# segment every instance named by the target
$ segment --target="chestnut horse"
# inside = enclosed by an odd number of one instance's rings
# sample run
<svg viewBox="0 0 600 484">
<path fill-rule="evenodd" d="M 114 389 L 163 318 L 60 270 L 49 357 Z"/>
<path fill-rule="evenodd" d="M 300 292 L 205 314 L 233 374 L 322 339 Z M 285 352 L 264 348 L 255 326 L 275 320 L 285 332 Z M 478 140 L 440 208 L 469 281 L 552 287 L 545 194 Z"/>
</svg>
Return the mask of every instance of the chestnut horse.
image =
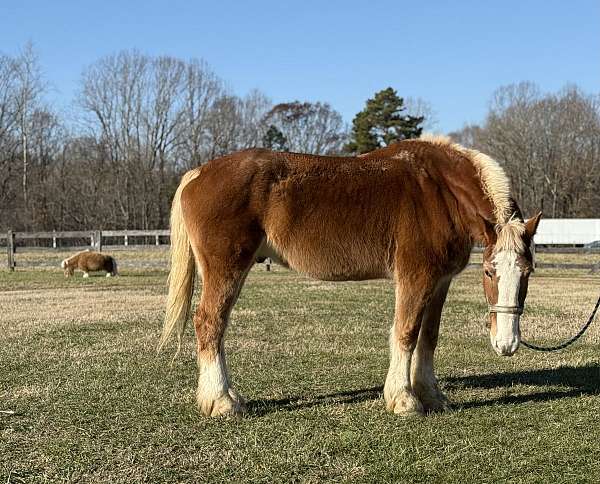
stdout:
<svg viewBox="0 0 600 484">
<path fill-rule="evenodd" d="M 159 349 L 175 330 L 180 341 L 188 317 L 196 268 L 203 279 L 202 294 L 193 319 L 196 335 L 199 372 L 197 402 L 202 414 L 213 416 L 243 412 L 244 401 L 233 388 L 226 367 L 223 339 L 232 307 L 256 258 L 268 256 L 299 272 L 318 279 L 337 281 L 394 278 L 396 290 L 395 317 L 390 336 L 390 366 L 383 390 L 387 409 L 401 415 L 444 410 L 448 405 L 434 374 L 433 357 L 437 342 L 441 312 L 451 280 L 467 265 L 474 243 L 484 243 L 484 289 L 490 308 L 490 336 L 493 348 L 501 355 L 513 355 L 520 342 L 519 324 L 532 265 L 530 247 L 541 213 L 526 223 L 510 194 L 509 182 L 502 168 L 486 155 L 460 146 L 441 136 L 404 141 L 359 157 L 327 157 L 253 149 L 218 158 L 186 173 L 175 194 L 171 215 L 171 266 L 166 316 Z"/>
<path fill-rule="evenodd" d="M 65 277 L 73 276 L 75 269 L 83 271 L 83 277 L 85 278 L 89 277 L 89 272 L 102 271 L 106 271 L 106 277 L 109 277 L 118 275 L 117 265 L 116 261 L 113 257 L 88 250 L 82 251 L 66 259 L 61 262 L 61 267 L 64 271 Z"/>
</svg>

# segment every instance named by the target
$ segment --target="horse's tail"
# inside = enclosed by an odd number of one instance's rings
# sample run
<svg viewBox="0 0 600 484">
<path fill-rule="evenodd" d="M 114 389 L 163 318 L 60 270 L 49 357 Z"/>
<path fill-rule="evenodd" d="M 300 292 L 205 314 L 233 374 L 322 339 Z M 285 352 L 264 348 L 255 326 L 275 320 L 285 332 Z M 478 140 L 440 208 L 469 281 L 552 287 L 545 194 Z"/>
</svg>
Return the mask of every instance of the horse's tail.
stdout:
<svg viewBox="0 0 600 484">
<path fill-rule="evenodd" d="M 173 332 L 176 331 L 178 342 L 176 357 L 179 352 L 182 337 L 189 314 L 194 283 L 195 271 L 194 257 L 186 228 L 184 223 L 181 205 L 181 194 L 186 185 L 200 174 L 200 169 L 196 168 L 184 174 L 175 194 L 172 205 L 170 222 L 171 228 L 171 266 L 168 281 L 168 294 L 165 317 L 162 332 L 158 346 L 158 352 L 162 349 Z"/>
</svg>

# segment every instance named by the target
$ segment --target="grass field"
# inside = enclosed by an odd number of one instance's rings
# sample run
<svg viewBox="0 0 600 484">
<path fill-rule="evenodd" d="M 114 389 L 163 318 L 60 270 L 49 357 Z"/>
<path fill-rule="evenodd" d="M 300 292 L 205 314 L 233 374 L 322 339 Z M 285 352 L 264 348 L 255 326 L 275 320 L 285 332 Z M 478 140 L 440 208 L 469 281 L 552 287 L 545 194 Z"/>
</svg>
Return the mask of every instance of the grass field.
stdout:
<svg viewBox="0 0 600 484">
<path fill-rule="evenodd" d="M 387 335 L 393 314 L 393 287 L 388 281 L 325 283 L 307 279 L 278 267 L 270 274 L 257 266 L 251 273 L 234 312 L 226 343 L 233 382 L 249 402 L 247 417 L 207 420 L 194 410 L 196 375 L 194 344 L 191 328 L 180 357 L 170 366 L 171 353 L 156 355 L 154 350 L 164 311 L 166 272 L 162 269 L 138 268 L 126 258 L 146 258 L 122 253 L 121 277 L 64 278 L 59 268 L 0 271 L 0 482 L 461 482 L 598 482 L 600 445 L 600 318 L 582 340 L 567 350 L 552 354 L 533 353 L 523 348 L 512 358 L 501 358 L 492 351 L 485 326 L 486 307 L 478 270 L 467 270 L 453 283 L 444 313 L 436 363 L 441 385 L 453 403 L 453 411 L 426 417 L 402 418 L 385 412 L 381 392 L 388 364 Z M 581 271 L 539 271 L 533 276 L 522 330 L 525 337 L 539 343 L 553 343 L 574 333 L 586 319 L 600 291 L 600 278 Z M 164 257 L 155 251 L 148 259 Z"/>
</svg>

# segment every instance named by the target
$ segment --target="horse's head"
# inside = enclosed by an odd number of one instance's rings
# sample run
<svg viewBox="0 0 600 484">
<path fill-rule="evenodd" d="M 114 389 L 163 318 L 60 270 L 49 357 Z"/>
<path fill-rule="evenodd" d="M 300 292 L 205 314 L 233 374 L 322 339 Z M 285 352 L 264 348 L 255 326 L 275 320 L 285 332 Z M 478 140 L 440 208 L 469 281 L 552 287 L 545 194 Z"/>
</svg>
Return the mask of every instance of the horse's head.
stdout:
<svg viewBox="0 0 600 484">
<path fill-rule="evenodd" d="M 514 354 L 520 345 L 520 330 L 519 323 L 527 293 L 529 276 L 533 269 L 532 253 L 530 247 L 541 217 L 541 213 L 525 222 L 519 218 L 515 218 L 504 224 L 496 226 L 495 236 L 489 238 L 483 256 L 483 284 L 489 307 L 489 323 L 491 344 L 496 352 L 501 355 L 510 356 Z"/>
<path fill-rule="evenodd" d="M 62 268 L 64 272 L 64 276 L 67 277 L 72 276 L 74 273 L 74 269 L 69 263 L 69 261 L 70 260 L 66 259 L 61 262 L 61 268 Z"/>
</svg>

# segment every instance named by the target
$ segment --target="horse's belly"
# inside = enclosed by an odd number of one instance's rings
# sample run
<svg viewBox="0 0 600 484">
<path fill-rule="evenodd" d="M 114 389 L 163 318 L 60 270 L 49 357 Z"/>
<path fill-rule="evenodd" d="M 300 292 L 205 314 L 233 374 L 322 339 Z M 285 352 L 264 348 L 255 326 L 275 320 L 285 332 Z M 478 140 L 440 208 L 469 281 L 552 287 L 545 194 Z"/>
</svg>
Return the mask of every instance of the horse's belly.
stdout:
<svg viewBox="0 0 600 484">
<path fill-rule="evenodd" d="M 391 272 L 387 262 L 387 254 L 365 242 L 358 240 L 341 242 L 335 239 L 315 238 L 308 240 L 298 237 L 295 242 L 284 244 L 279 244 L 272 237 L 264 241 L 259 250 L 259 255 L 263 257 L 269 257 L 280 264 L 317 279 L 337 281 L 374 279 L 390 277 Z"/>
<path fill-rule="evenodd" d="M 375 195 L 380 192 L 370 185 L 350 189 L 346 179 L 337 180 L 337 184 L 330 180 L 317 177 L 305 177 L 300 180 L 283 182 L 274 189 L 267 204 L 261 221 L 268 242 L 275 252 L 293 269 L 319 279 L 330 280 L 356 280 L 389 277 L 392 245 L 392 221 L 394 217 L 389 205 Z"/>
</svg>

